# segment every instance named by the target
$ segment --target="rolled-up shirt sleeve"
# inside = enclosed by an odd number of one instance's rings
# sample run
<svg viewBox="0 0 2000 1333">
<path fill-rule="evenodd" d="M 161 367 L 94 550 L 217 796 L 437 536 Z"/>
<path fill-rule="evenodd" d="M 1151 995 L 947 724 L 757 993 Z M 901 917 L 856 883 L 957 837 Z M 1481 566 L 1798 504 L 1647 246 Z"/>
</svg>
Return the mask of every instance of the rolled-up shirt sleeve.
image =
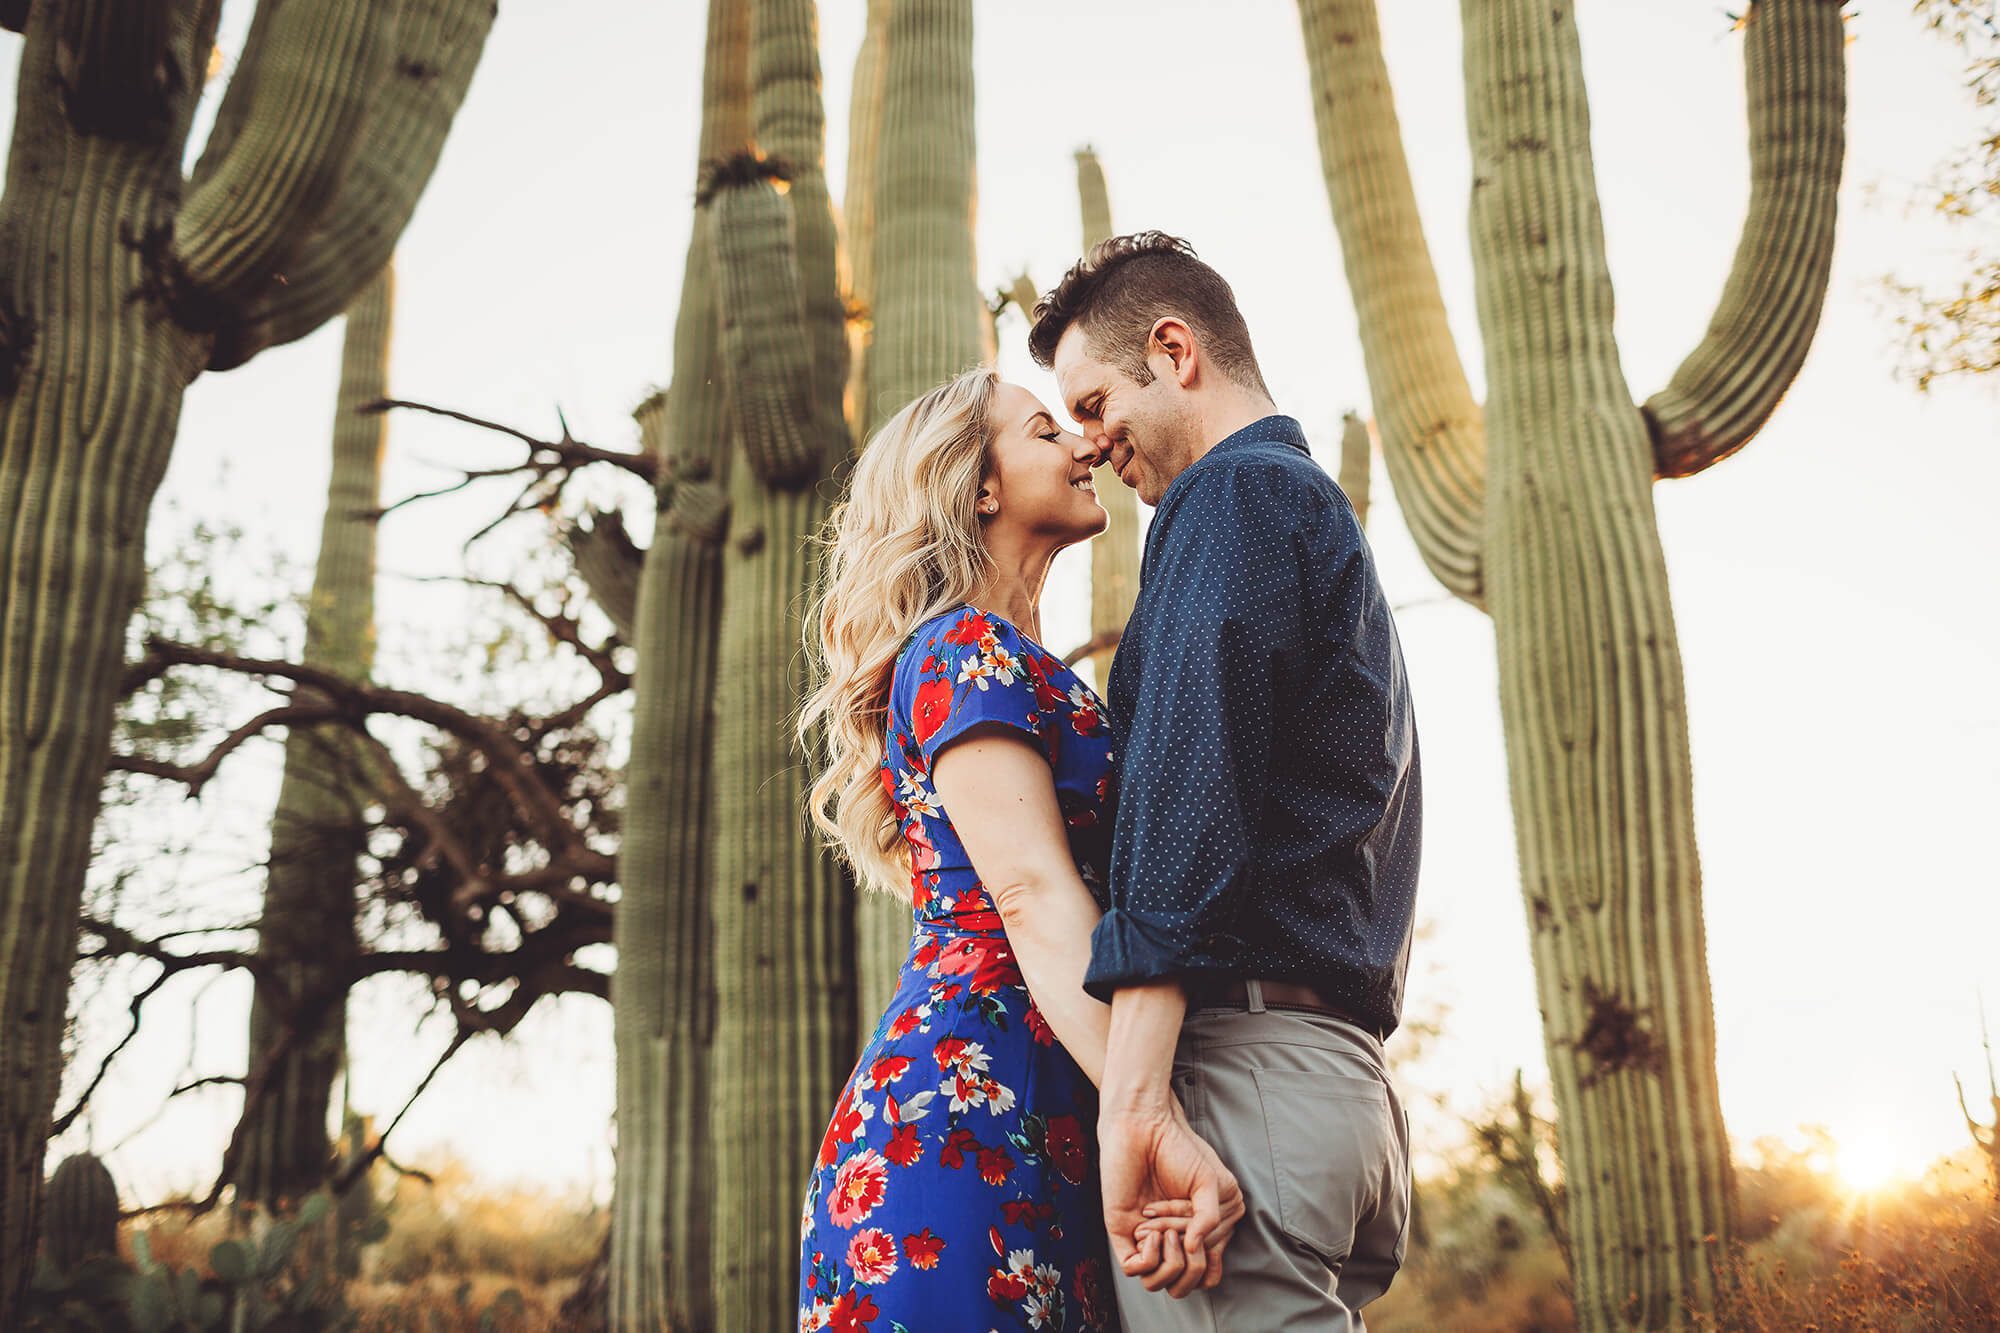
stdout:
<svg viewBox="0 0 2000 1333">
<path fill-rule="evenodd" d="M 1274 729 L 1281 714 L 1275 694 L 1283 661 L 1307 642 L 1304 548 L 1323 502 L 1278 465 L 1221 459 L 1196 463 L 1155 517 L 1139 606 L 1119 650 L 1112 689 L 1131 701 L 1117 753 L 1117 799 L 1110 873 L 1110 907 L 1095 928 L 1084 990 L 1105 1002 L 1121 986 L 1196 973 L 1238 971 L 1242 945 L 1237 929 L 1243 894 L 1234 890 L 1247 876 L 1255 848 L 1255 823 L 1271 773 Z"/>
</svg>

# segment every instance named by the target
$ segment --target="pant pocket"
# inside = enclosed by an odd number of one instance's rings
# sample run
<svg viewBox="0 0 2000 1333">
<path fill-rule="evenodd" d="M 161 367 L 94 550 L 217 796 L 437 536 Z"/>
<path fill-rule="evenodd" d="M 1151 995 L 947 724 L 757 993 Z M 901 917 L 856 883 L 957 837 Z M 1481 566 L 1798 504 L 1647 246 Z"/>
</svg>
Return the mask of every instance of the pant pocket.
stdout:
<svg viewBox="0 0 2000 1333">
<path fill-rule="evenodd" d="M 1254 1075 L 1267 1131 L 1281 1229 L 1294 1241 L 1316 1253 L 1331 1268 L 1338 1269 L 1353 1247 L 1357 1227 L 1374 1216 L 1381 1203 L 1384 1166 L 1393 1148 L 1388 1093 L 1380 1081 L 1317 1071 L 1256 1069 Z"/>
</svg>

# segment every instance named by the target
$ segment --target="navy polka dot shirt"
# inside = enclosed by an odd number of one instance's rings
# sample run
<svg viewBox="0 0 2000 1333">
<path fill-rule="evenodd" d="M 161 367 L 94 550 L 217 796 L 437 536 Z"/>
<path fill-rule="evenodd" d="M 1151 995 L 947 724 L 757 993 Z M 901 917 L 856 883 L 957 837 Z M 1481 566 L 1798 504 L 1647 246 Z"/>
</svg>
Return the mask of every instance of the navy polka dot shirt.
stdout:
<svg viewBox="0 0 2000 1333">
<path fill-rule="evenodd" d="M 1147 537 L 1137 601 L 1116 654 L 1108 686 L 1117 787 L 1108 910 L 1094 931 L 1085 991 L 1107 1002 L 1121 985 L 1207 972 L 1301 982 L 1385 1034 L 1399 1022 L 1410 950 L 1420 843 L 1420 773 L 1416 729 L 1398 637 L 1366 542 L 1345 495 L 1310 455 L 1297 420 L 1271 415 L 1229 436 L 1180 474 L 1163 494 Z"/>
</svg>

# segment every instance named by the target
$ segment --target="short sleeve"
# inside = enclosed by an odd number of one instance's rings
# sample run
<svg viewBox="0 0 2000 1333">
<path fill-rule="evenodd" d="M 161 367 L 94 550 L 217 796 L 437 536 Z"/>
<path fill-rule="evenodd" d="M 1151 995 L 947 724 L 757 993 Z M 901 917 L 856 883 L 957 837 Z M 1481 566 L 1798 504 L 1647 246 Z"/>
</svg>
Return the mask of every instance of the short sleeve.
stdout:
<svg viewBox="0 0 2000 1333">
<path fill-rule="evenodd" d="M 928 767 L 945 746 L 982 723 L 998 723 L 1024 731 L 1047 757 L 1049 753 L 1042 727 L 1047 711 L 1047 689 L 1035 664 L 1036 652 L 1007 621 L 967 608 L 930 622 L 914 642 L 899 674 L 898 690 L 908 702 L 911 733 Z"/>
</svg>

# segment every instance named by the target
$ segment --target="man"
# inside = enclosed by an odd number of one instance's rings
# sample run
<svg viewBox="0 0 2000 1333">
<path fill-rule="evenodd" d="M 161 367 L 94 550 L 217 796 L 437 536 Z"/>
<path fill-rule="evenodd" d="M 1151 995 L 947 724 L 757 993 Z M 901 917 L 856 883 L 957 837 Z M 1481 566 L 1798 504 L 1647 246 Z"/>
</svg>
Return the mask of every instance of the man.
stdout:
<svg viewBox="0 0 2000 1333">
<path fill-rule="evenodd" d="M 1419 751 L 1399 643 L 1369 550 L 1345 495 L 1309 455 L 1299 423 L 1276 413 L 1229 286 L 1181 240 L 1152 231 L 1104 242 L 1038 305 L 1029 347 L 1056 375 L 1066 407 L 1121 480 L 1154 507 L 1136 605 L 1117 652 L 1108 690 L 1118 770 L 1109 909 L 1096 927 L 1084 989 L 1113 1005 L 1099 1129 L 1105 1214 L 1121 1316 L 1131 1330 L 1362 1329 L 1360 1309 L 1387 1289 L 1404 1256 L 1410 1193 L 1407 1117 L 1383 1067 L 1382 1043 L 1399 1021 L 1411 942 L 1420 831 Z M 1131 1234 L 1149 1207 L 1177 1197 L 1195 1201 L 1184 1250 L 1175 1236 L 1153 1271 L 1142 1273 Z"/>
</svg>

